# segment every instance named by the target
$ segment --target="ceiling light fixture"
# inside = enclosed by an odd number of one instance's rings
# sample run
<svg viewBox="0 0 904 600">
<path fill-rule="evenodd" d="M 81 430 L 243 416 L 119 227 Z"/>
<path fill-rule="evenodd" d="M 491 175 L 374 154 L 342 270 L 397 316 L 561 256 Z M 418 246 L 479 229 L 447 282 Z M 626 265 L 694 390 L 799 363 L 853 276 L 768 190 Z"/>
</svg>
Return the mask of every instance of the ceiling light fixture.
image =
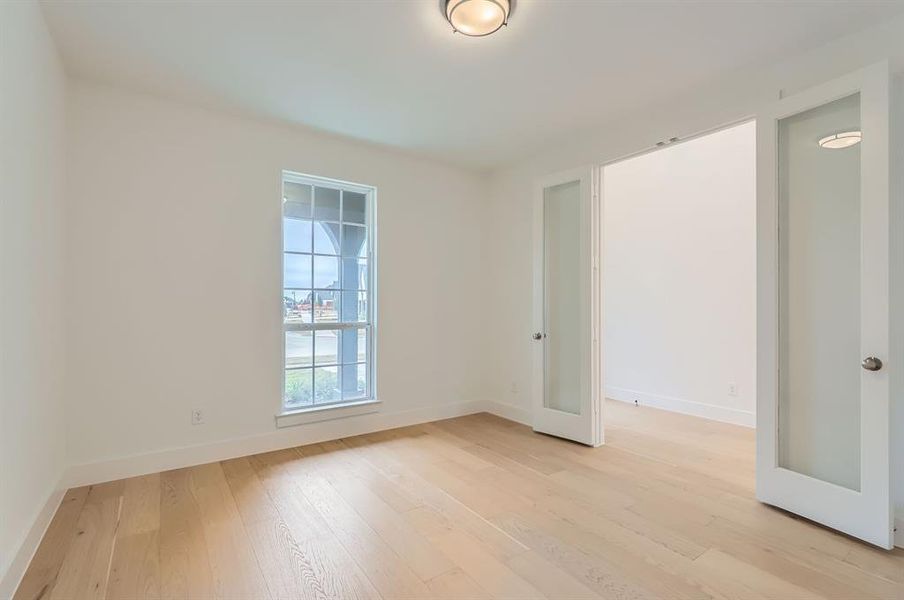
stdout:
<svg viewBox="0 0 904 600">
<path fill-rule="evenodd" d="M 861 142 L 862 136 L 861 130 L 841 132 L 821 138 L 818 142 L 820 147 L 830 149 L 839 149 L 853 146 Z"/>
<path fill-rule="evenodd" d="M 454 31 L 468 36 L 477 37 L 488 36 L 507 24 L 515 0 L 441 0 L 444 5 L 444 14 Z"/>
</svg>

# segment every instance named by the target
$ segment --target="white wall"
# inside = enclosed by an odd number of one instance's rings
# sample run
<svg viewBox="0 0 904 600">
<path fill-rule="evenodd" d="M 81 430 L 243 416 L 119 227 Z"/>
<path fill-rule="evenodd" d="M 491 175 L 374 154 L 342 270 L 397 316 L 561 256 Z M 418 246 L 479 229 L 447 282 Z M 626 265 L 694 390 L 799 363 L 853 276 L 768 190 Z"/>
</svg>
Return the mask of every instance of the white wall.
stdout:
<svg viewBox="0 0 904 600">
<path fill-rule="evenodd" d="M 150 470 L 334 436 L 476 410 L 475 401 L 484 400 L 480 378 L 482 328 L 478 318 L 483 283 L 479 221 L 485 197 L 485 182 L 470 172 L 442 166 L 398 152 L 278 124 L 246 119 L 85 83 L 73 83 L 70 108 L 71 213 L 67 294 L 71 355 L 69 453 L 77 480 L 119 477 L 141 465 Z M 379 277 L 378 397 L 384 402 L 380 413 L 276 431 L 274 421 L 281 399 L 281 171 L 285 169 L 377 186 Z M 206 424 L 192 427 L 189 416 L 193 407 L 204 410 Z M 152 455 L 119 463 L 115 459 L 146 454 Z M 207 449 L 177 450 L 203 444 Z"/>
<path fill-rule="evenodd" d="M 607 397 L 750 426 L 755 424 L 756 294 L 755 174 L 756 126 L 748 123 L 607 166 L 603 169 L 604 293 L 604 372 Z M 730 383 L 737 387 L 734 396 L 729 391 Z"/>
<path fill-rule="evenodd" d="M 63 262 L 61 225 L 64 217 L 64 110 L 65 82 L 57 52 L 47 32 L 38 6 L 32 2 L 0 2 L 0 291 L 0 456 L 0 598 L 9 597 L 23 572 L 31 552 L 60 496 L 58 487 L 64 467 L 63 338 L 62 314 L 65 292 L 61 284 Z"/>
<path fill-rule="evenodd" d="M 897 17 L 872 28 L 839 39 L 818 49 L 769 67 L 739 70 L 708 86 L 689 90 L 686 96 L 668 99 L 651 98 L 650 103 L 599 128 L 571 133 L 560 140 L 551 140 L 547 150 L 530 159 L 493 173 L 491 199 L 484 225 L 487 242 L 487 310 L 484 315 L 485 323 L 496 333 L 488 342 L 488 350 L 493 358 L 485 370 L 489 396 L 495 400 L 494 411 L 530 421 L 531 343 L 531 201 L 535 180 L 549 174 L 589 164 L 601 164 L 640 150 L 672 136 L 687 136 L 754 116 L 759 105 L 777 99 L 781 91 L 792 93 L 880 60 L 889 59 L 894 73 L 904 72 L 904 17 Z M 904 473 L 900 467 L 895 473 L 899 519 L 904 517 Z M 904 427 L 899 416 L 894 437 L 904 437 Z M 899 413 L 904 399 L 899 391 L 895 400 Z M 899 102 L 896 111 L 904 110 Z"/>
</svg>

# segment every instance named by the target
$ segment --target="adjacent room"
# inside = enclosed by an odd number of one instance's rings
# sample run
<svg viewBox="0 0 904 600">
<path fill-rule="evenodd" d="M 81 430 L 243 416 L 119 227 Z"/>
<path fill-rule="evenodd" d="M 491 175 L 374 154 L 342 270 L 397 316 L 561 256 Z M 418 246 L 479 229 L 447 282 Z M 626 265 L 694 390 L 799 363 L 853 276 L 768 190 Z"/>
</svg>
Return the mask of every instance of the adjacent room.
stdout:
<svg viewBox="0 0 904 600">
<path fill-rule="evenodd" d="M 524 599 L 901 599 L 904 583 L 904 0 L 713 1 L 529 0 L 78 0 L 5 0 L 0 12 L 0 600 L 369 598 Z"/>
<path fill-rule="evenodd" d="M 756 124 L 750 121 L 681 141 L 675 140 L 648 152 L 602 166 L 601 200 L 603 217 L 603 309 L 605 398 L 751 427 L 756 425 Z"/>
</svg>

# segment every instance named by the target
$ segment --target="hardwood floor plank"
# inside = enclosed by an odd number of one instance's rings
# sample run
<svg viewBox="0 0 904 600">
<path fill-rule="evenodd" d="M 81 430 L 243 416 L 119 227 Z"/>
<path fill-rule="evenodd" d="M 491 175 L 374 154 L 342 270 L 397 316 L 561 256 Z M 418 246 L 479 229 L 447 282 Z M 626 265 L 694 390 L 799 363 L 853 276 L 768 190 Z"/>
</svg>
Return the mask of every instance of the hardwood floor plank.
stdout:
<svg viewBox="0 0 904 600">
<path fill-rule="evenodd" d="M 430 580 L 427 584 L 433 597 L 439 600 L 490 600 L 491 596 L 470 577 L 459 568 L 456 568 Z"/>
<path fill-rule="evenodd" d="M 322 515 L 307 499 L 299 486 L 294 467 L 302 458 L 296 450 L 292 450 L 249 457 L 250 462 L 267 490 L 269 496 L 299 547 L 299 559 L 309 585 L 322 592 L 322 597 L 342 599 L 364 599 L 381 597 L 376 587 L 337 537 Z"/>
<path fill-rule="evenodd" d="M 212 463 L 191 468 L 190 473 L 191 490 L 199 506 L 214 585 L 215 596 L 219 598 L 269 598 L 269 591 L 256 556 L 248 541 L 248 535 L 240 516 L 220 463 Z"/>
<path fill-rule="evenodd" d="M 161 598 L 176 600 L 190 598 L 213 598 L 215 588 L 202 521 L 201 510 L 191 490 L 190 469 L 181 469 L 161 473 L 161 501 L 160 506 L 161 522 L 159 544 Z"/>
<path fill-rule="evenodd" d="M 556 564 L 602 595 L 610 597 L 626 598 L 630 597 L 706 599 L 712 597 L 702 586 L 678 573 L 690 560 L 668 551 L 637 536 L 627 543 L 611 536 L 601 537 L 566 519 L 551 518 L 540 514 L 518 514 L 500 519 L 498 524 L 533 548 L 541 550 L 546 559 Z"/>
<path fill-rule="evenodd" d="M 69 490 L 65 495 L 50 524 L 35 555 L 14 596 L 14 600 L 37 600 L 48 596 L 48 592 L 54 587 L 59 572 L 72 541 L 77 535 L 77 523 L 90 490 L 87 486 Z"/>
<path fill-rule="evenodd" d="M 716 549 L 711 549 L 695 560 L 696 565 L 730 578 L 742 586 L 745 591 L 745 595 L 755 594 L 770 598 L 785 598 L 789 600 L 818 600 L 825 597 L 786 581 L 766 571 L 761 570 L 745 562 L 736 559 Z"/>
<path fill-rule="evenodd" d="M 319 570 L 313 567 L 274 506 L 246 457 L 221 463 L 227 480 L 234 497 L 252 548 L 257 558 L 266 582 L 272 596 L 279 599 L 297 598 L 318 598 L 318 590 L 323 590 L 323 584 L 307 585 L 316 580 L 313 575 Z"/>
<path fill-rule="evenodd" d="M 539 473 L 548 475 L 559 470 L 556 466 L 550 465 L 539 459 L 530 452 L 525 452 L 520 448 L 510 442 L 505 432 L 500 432 L 496 435 L 490 436 L 486 435 L 487 427 L 480 425 L 468 427 L 462 423 L 452 421 L 438 422 L 438 425 L 458 432 L 461 436 L 471 440 L 474 445 L 481 446 Z"/>
<path fill-rule="evenodd" d="M 744 531 L 736 525 L 717 517 L 707 528 L 707 534 L 712 536 L 714 546 L 733 557 L 780 577 L 788 582 L 826 597 L 838 600 L 857 598 L 863 599 L 889 597 L 895 593 L 895 584 L 884 579 L 867 573 L 849 564 L 817 554 L 811 550 L 801 551 L 796 547 L 774 541 L 750 531 Z"/>
<path fill-rule="evenodd" d="M 328 480 L 343 498 L 358 514 L 408 566 L 422 581 L 426 581 L 453 568 L 453 564 L 440 552 L 407 521 L 368 489 L 362 482 L 340 476 L 333 475 Z"/>
<path fill-rule="evenodd" d="M 300 544 L 309 540 L 318 540 L 329 539 L 333 537 L 332 531 L 322 517 L 306 499 L 303 494 L 298 494 L 294 476 L 291 471 L 291 466 L 301 458 L 295 449 L 290 450 L 250 456 L 248 460 L 267 492 L 271 501 L 290 529 L 295 540 Z"/>
<path fill-rule="evenodd" d="M 160 597 L 159 546 L 161 474 L 154 474 L 125 480 L 120 523 L 117 531 L 106 596 L 110 599 L 128 598 L 133 599 L 155 599 Z"/>
<path fill-rule="evenodd" d="M 837 544 L 832 547 L 832 555 L 842 561 L 872 574 L 876 576 L 901 585 L 898 589 L 904 592 L 904 548 L 896 548 L 889 552 L 839 536 L 830 532 Z M 904 599 L 904 593 L 900 593 L 898 599 Z"/>
<path fill-rule="evenodd" d="M 541 557 L 537 552 L 531 551 L 511 558 L 506 563 L 509 568 L 519 576 L 542 592 L 547 598 L 554 599 L 585 600 L 599 599 L 601 597 L 568 573 Z"/>
<path fill-rule="evenodd" d="M 485 550 L 479 540 L 461 531 L 454 530 L 431 538 L 433 543 L 454 562 L 482 588 L 488 591 L 492 598 L 530 599 L 547 598 L 542 592 L 518 575 L 504 563 Z"/>
<path fill-rule="evenodd" d="M 307 538 L 299 544 L 291 529 L 277 509 L 248 459 L 240 458 L 222 463 L 223 468 L 265 579 L 273 597 L 279 599 L 298 599 L 342 598 L 353 597 L 357 592 L 352 585 L 345 584 L 351 579 L 340 574 L 351 561 L 335 541 Z M 336 560 L 332 554 L 341 554 L 341 560 Z M 359 576 L 359 581 L 367 582 L 366 578 Z"/>
<path fill-rule="evenodd" d="M 52 599 L 69 600 L 73 598 L 83 599 L 104 598 L 108 581 L 116 534 L 121 512 L 123 490 L 124 486 L 122 481 L 91 486 L 78 519 L 76 535 L 70 544 L 59 573 L 56 583 L 47 596 Z"/>
<path fill-rule="evenodd" d="M 422 598 L 429 595 L 426 585 L 412 570 L 409 564 L 392 549 L 376 531 L 368 525 L 329 483 L 324 477 L 314 474 L 306 474 L 296 488 L 324 518 L 338 539 L 383 597 L 388 598 Z"/>
<path fill-rule="evenodd" d="M 590 555 L 549 533 L 533 525 L 520 515 L 511 515 L 498 519 L 499 525 L 522 541 L 547 560 L 571 575 L 580 582 L 604 598 L 623 599 L 652 599 L 656 596 L 617 572 L 603 561 Z"/>
<path fill-rule="evenodd" d="M 421 504 L 429 506 L 459 528 L 482 540 L 498 558 L 505 559 L 529 549 L 492 523 L 444 491 L 426 481 L 419 475 L 392 456 L 391 451 L 378 442 L 364 441 L 363 445 L 357 446 L 357 450 L 370 462 L 410 496 L 416 497 Z"/>
<path fill-rule="evenodd" d="M 423 506 L 418 497 L 407 494 L 364 459 L 344 440 L 338 440 L 334 443 L 340 444 L 356 459 L 346 461 L 345 466 L 351 469 L 355 476 L 366 483 L 369 489 L 400 514 Z"/>
</svg>

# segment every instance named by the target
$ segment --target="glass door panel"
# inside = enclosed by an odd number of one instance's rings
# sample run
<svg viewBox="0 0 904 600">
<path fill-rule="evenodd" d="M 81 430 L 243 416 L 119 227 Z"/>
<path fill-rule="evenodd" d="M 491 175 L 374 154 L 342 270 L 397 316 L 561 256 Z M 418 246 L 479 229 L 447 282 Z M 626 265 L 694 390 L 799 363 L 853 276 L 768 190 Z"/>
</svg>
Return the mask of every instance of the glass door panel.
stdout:
<svg viewBox="0 0 904 600">
<path fill-rule="evenodd" d="M 778 125 L 779 335 L 778 466 L 853 490 L 860 491 L 861 335 L 860 311 L 861 213 L 860 95 L 855 94 L 779 120 Z M 847 133 L 849 137 L 827 140 L 830 136 Z"/>
<path fill-rule="evenodd" d="M 543 194 L 544 239 L 543 250 L 544 290 L 544 379 L 545 383 L 544 404 L 547 408 L 574 414 L 581 414 L 581 306 L 580 301 L 581 279 L 581 189 L 580 180 L 545 188 Z"/>
</svg>

